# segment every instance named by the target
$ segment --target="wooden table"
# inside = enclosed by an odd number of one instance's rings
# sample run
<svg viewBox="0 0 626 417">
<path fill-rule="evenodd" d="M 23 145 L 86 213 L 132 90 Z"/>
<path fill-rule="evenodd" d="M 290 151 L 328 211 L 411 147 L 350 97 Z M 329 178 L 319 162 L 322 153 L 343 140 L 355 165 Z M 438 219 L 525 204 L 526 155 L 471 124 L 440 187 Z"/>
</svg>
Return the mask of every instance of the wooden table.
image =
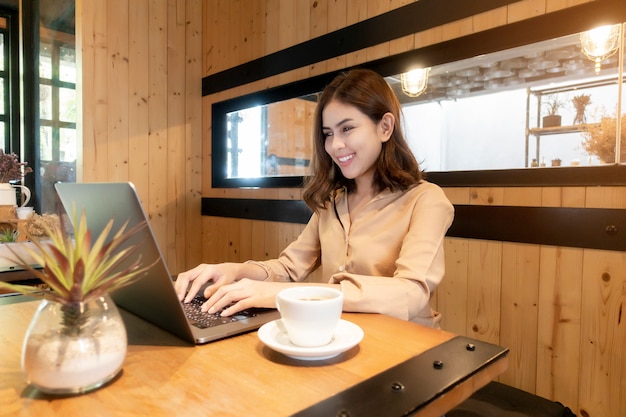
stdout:
<svg viewBox="0 0 626 417">
<path fill-rule="evenodd" d="M 359 345 L 335 358 L 322 361 L 301 361 L 289 358 L 271 350 L 262 344 L 254 332 L 200 346 L 190 346 L 156 327 L 128 313 L 122 312 L 128 331 L 129 347 L 122 374 L 108 385 L 85 395 L 69 397 L 48 396 L 27 385 L 21 372 L 20 361 L 22 341 L 38 302 L 21 302 L 0 306 L 0 416 L 108 416 L 286 416 L 299 412 L 362 382 L 454 337 L 451 333 L 380 315 L 370 314 L 344 314 L 343 318 L 357 324 L 364 330 L 365 336 Z M 505 370 L 508 364 L 508 357 L 504 355 L 436 398 L 414 415 L 421 417 L 440 417 Z"/>
</svg>

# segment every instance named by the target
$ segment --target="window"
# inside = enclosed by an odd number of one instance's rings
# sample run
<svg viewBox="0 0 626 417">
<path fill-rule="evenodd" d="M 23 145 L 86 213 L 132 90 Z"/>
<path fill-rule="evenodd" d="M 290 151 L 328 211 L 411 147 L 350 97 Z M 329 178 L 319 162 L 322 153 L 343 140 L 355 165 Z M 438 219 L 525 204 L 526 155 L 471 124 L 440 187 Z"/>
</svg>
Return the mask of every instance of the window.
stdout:
<svg viewBox="0 0 626 417">
<path fill-rule="evenodd" d="M 19 107 L 19 97 L 17 93 L 17 52 L 17 13 L 10 10 L 0 9 L 0 96 L 2 100 L 0 107 L 0 134 L 2 137 L 2 144 L 0 148 L 7 152 L 19 152 L 19 114 L 17 110 Z"/>
<path fill-rule="evenodd" d="M 39 91 L 40 95 L 39 108 L 40 129 L 39 134 L 39 176 L 42 187 L 41 206 L 42 212 L 54 210 L 54 195 L 53 184 L 58 181 L 67 182 L 74 182 L 77 155 L 76 116 L 76 69 L 74 39 L 63 34 L 52 39 L 41 38 L 39 57 Z"/>
<path fill-rule="evenodd" d="M 443 48 L 435 46 L 364 65 L 384 75 L 402 103 L 404 116 L 403 124 L 410 145 L 429 177 L 443 185 L 544 185 L 625 183 L 626 143 L 622 137 L 626 129 L 626 117 L 623 111 L 624 92 L 623 66 L 624 23 L 617 23 L 619 36 L 612 51 L 596 61 L 583 49 L 583 32 L 575 32 L 493 52 L 473 54 L 468 58 L 441 57 Z M 212 123 L 213 187 L 279 187 L 300 186 L 307 171 L 287 171 L 289 161 L 309 161 L 310 111 L 288 113 L 282 109 L 293 109 L 308 101 L 314 109 L 315 95 L 336 75 L 332 73 L 213 104 Z M 279 149 L 277 170 L 243 175 L 225 167 L 224 160 L 232 167 L 238 154 L 226 140 L 226 120 L 236 118 L 248 109 L 260 107 L 268 114 L 256 133 L 247 132 L 247 140 L 257 141 L 265 158 L 272 157 L 271 147 Z M 419 59 L 427 62 L 429 50 L 443 63 L 430 65 L 430 78 L 423 94 L 405 94 L 401 87 L 401 71 L 407 71 Z M 463 55 L 465 50 L 474 51 L 480 43 L 475 38 L 490 35 L 481 33 L 447 42 L 445 53 Z M 546 124 L 546 117 L 551 116 L 555 109 L 562 120 L 556 125 Z M 280 123 L 271 123 L 270 114 L 281 114 Z M 249 162 L 262 167 L 263 159 Z"/>
<path fill-rule="evenodd" d="M 580 33 L 431 68 L 427 90 L 416 98 L 408 97 L 401 91 L 397 75 L 387 78 L 403 102 L 407 137 L 417 157 L 428 171 L 480 170 L 573 166 L 593 166 L 626 162 L 615 157 L 616 134 L 609 135 L 605 147 L 595 144 L 603 120 L 614 119 L 620 101 L 619 84 L 623 82 L 618 72 L 620 65 L 616 50 L 602 61 L 601 67 L 596 72 L 595 63 L 582 52 Z M 553 115 L 558 117 L 554 124 L 548 124 L 545 118 Z M 612 152 L 603 152 L 605 148 L 611 148 Z"/>
</svg>

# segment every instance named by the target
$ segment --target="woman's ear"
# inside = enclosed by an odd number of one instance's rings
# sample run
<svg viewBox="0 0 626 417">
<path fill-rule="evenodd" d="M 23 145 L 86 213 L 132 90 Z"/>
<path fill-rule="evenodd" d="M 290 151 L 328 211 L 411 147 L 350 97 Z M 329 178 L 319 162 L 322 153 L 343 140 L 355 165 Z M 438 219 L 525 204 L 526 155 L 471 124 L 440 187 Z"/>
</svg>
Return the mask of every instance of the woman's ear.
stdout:
<svg viewBox="0 0 626 417">
<path fill-rule="evenodd" d="M 382 137 L 380 141 L 385 142 L 389 140 L 393 132 L 395 125 L 395 117 L 389 112 L 384 114 L 379 123 L 379 128 L 381 131 Z"/>
</svg>

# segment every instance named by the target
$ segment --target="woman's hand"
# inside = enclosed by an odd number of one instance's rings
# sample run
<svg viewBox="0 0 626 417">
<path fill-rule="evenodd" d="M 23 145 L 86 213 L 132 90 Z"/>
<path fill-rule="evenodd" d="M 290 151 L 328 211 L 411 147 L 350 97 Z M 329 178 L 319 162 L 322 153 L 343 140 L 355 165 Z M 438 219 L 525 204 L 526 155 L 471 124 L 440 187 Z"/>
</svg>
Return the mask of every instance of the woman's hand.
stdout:
<svg viewBox="0 0 626 417">
<path fill-rule="evenodd" d="M 180 300 L 187 303 L 192 300 L 204 285 L 211 281 L 214 284 L 207 287 L 203 295 L 207 298 L 217 287 L 234 282 L 237 276 L 237 264 L 222 263 L 224 264 L 201 264 L 192 269 L 179 274 L 174 284 L 175 290 Z"/>
<path fill-rule="evenodd" d="M 230 306 L 220 313 L 223 316 L 229 316 L 246 309 L 254 307 L 269 308 L 275 308 L 275 300 L 277 293 L 281 290 L 297 284 L 292 283 L 261 281 L 244 278 L 231 284 L 219 286 L 210 286 L 205 291 L 205 295 L 208 299 L 206 303 L 202 306 L 202 311 L 207 311 L 211 314 L 219 311 L 228 306 Z"/>
</svg>

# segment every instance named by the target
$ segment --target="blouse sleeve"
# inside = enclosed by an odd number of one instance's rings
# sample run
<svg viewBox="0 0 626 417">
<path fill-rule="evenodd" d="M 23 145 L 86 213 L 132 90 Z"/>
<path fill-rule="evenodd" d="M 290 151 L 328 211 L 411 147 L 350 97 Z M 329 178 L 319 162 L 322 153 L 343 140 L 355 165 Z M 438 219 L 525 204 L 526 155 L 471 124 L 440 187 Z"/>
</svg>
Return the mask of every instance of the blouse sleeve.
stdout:
<svg viewBox="0 0 626 417">
<path fill-rule="evenodd" d="M 399 255 L 395 261 L 395 269 L 392 276 L 370 276 L 341 272 L 333 274 L 330 283 L 340 283 L 344 294 L 344 311 L 380 313 L 432 326 L 438 322 L 438 314 L 430 309 L 429 303 L 432 292 L 443 278 L 445 269 L 444 248 L 445 235 L 452 222 L 454 213 L 453 207 L 439 187 L 434 186 L 429 188 L 417 198 L 410 214 L 409 227 L 401 241 Z"/>
</svg>

